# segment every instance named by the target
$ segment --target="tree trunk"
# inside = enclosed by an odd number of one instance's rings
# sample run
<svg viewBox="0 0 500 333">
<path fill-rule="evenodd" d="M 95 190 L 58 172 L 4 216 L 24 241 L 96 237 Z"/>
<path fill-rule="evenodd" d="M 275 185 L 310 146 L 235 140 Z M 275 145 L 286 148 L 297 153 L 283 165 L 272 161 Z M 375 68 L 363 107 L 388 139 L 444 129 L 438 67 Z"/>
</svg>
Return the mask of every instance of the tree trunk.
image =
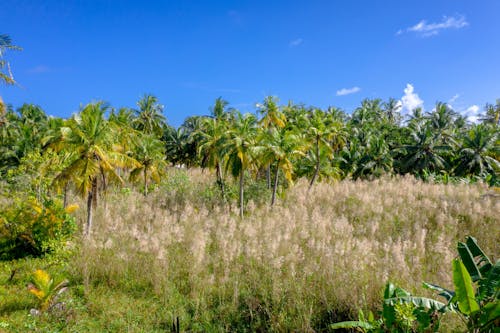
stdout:
<svg viewBox="0 0 500 333">
<path fill-rule="evenodd" d="M 272 195 L 271 206 L 271 207 L 274 206 L 277 189 L 278 185 L 279 177 L 279 169 L 280 161 L 279 159 L 276 168 L 275 178 Z"/>
<path fill-rule="evenodd" d="M 100 171 L 101 171 L 102 185 L 102 189 L 103 193 L 105 193 L 107 189 L 107 182 L 105 174 L 103 169 L 101 166 Z"/>
<path fill-rule="evenodd" d="M 240 172 L 239 189 L 239 202 L 240 214 L 240 218 L 243 218 L 244 208 L 244 195 L 243 191 L 244 181 L 244 170 L 243 168 Z"/>
<path fill-rule="evenodd" d="M 68 195 L 68 183 L 66 182 L 64 186 L 63 203 L 63 208 L 66 208 L 67 207 Z"/>
<path fill-rule="evenodd" d="M 104 172 L 104 170 L 101 165 L 100 169 L 102 184 L 100 184 L 100 190 L 99 192 L 99 187 L 97 185 L 97 178 L 96 181 L 96 189 L 94 193 L 94 208 L 95 206 L 96 208 L 97 204 L 98 195 L 102 198 L 105 210 L 107 210 L 107 199 L 106 201 L 107 181 L 106 176 Z"/>
<path fill-rule="evenodd" d="M 144 196 L 146 197 L 148 194 L 148 189 L 147 174 L 147 170 L 148 169 L 144 168 Z"/>
<path fill-rule="evenodd" d="M 316 166 L 315 171 L 309 185 L 309 190 L 311 189 L 319 173 L 320 168 L 319 149 L 319 136 L 317 136 L 316 141 L 316 147 L 315 151 L 316 157 Z"/>
<path fill-rule="evenodd" d="M 269 164 L 266 169 L 266 175 L 267 185 L 267 189 L 270 189 L 271 187 L 271 165 Z"/>
<path fill-rule="evenodd" d="M 93 192 L 91 191 L 88 192 L 87 205 L 87 219 L 85 233 L 85 237 L 89 237 L 92 225 L 92 218 L 93 218 L 92 214 L 92 210 Z"/>
<path fill-rule="evenodd" d="M 92 185 L 91 189 L 88 193 L 87 204 L 87 221 L 85 233 L 85 237 L 89 237 L 91 233 L 92 226 L 93 220 L 93 210 L 95 207 L 97 202 L 96 200 L 97 184 L 97 180 L 95 177 L 92 181 Z"/>
<path fill-rule="evenodd" d="M 225 199 L 225 194 L 224 183 L 223 183 L 221 167 L 220 166 L 218 161 L 216 164 L 216 170 L 217 184 L 219 185 L 221 192 L 223 200 Z"/>
</svg>

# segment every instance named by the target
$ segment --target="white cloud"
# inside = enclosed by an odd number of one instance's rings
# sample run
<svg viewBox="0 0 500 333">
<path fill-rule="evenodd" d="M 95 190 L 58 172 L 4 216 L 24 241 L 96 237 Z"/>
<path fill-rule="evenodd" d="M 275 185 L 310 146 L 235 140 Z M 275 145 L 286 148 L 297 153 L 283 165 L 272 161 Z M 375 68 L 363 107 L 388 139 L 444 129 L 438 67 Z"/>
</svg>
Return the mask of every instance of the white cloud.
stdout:
<svg viewBox="0 0 500 333">
<path fill-rule="evenodd" d="M 452 98 L 448 100 L 447 104 L 450 105 L 452 105 L 460 96 L 460 94 L 455 94 Z"/>
<path fill-rule="evenodd" d="M 465 110 L 459 113 L 466 117 L 468 121 L 475 123 L 476 123 L 479 121 L 480 115 L 480 107 L 477 105 L 472 105 Z"/>
<path fill-rule="evenodd" d="M 404 30 L 399 30 L 395 35 L 400 35 L 405 32 L 412 32 L 417 34 L 423 37 L 428 37 L 432 36 L 437 35 L 443 30 L 450 29 L 460 29 L 465 27 L 469 25 L 464 15 L 455 15 L 457 16 L 450 17 L 444 16 L 440 22 L 433 23 L 429 23 L 425 20 L 422 20 L 416 24 Z"/>
<path fill-rule="evenodd" d="M 423 107 L 423 100 L 419 97 L 417 93 L 414 92 L 414 88 L 412 84 L 408 83 L 405 88 L 404 91 L 404 95 L 401 99 L 401 105 L 402 113 L 409 113 L 413 111 L 415 109 L 419 107 Z"/>
<path fill-rule="evenodd" d="M 355 87 L 349 88 L 343 88 L 337 91 L 336 94 L 338 96 L 342 96 L 356 93 L 362 90 L 360 88 L 356 86 Z"/>
<path fill-rule="evenodd" d="M 303 39 L 301 38 L 297 38 L 297 39 L 290 41 L 289 44 L 290 47 L 296 47 L 302 44 L 303 43 Z"/>
</svg>

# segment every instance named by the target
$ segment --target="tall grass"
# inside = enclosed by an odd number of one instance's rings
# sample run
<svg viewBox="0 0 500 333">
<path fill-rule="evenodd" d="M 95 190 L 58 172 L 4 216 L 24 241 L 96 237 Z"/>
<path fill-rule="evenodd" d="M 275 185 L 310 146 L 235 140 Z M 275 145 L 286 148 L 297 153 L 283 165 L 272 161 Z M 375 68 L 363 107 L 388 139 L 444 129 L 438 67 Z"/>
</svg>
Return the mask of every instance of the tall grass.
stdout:
<svg viewBox="0 0 500 333">
<path fill-rule="evenodd" d="M 500 200 L 493 196 L 484 196 L 488 189 L 480 185 L 436 185 L 423 183 L 412 178 L 389 178 L 368 182 L 345 181 L 332 184 L 318 184 L 308 193 L 306 182 L 300 182 L 286 193 L 274 208 L 249 202 L 246 217 L 240 221 L 236 208 L 218 204 L 211 190 L 213 175 L 196 171 L 187 172 L 181 170 L 171 173 L 169 180 L 146 198 L 140 193 L 119 191 L 108 196 L 107 201 L 96 213 L 92 238 L 80 244 L 68 271 L 74 284 L 80 285 L 87 313 L 102 329 L 122 331 L 161 331 L 179 316 L 182 330 L 198 331 L 321 331 L 330 323 L 355 316 L 358 308 L 377 308 L 384 283 L 391 281 L 419 294 L 424 294 L 420 282 L 427 281 L 451 287 L 450 268 L 457 241 L 468 235 L 475 236 L 486 252 L 498 257 Z"/>
</svg>

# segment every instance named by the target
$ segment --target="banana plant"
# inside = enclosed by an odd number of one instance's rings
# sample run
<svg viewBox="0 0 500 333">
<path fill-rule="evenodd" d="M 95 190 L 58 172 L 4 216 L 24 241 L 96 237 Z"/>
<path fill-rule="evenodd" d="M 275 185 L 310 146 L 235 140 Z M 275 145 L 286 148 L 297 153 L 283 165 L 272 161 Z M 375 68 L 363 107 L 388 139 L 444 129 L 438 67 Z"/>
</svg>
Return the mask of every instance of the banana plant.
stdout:
<svg viewBox="0 0 500 333">
<path fill-rule="evenodd" d="M 434 300 L 421 297 L 414 297 L 409 292 L 402 288 L 396 287 L 391 283 L 387 283 L 384 292 L 384 300 L 380 318 L 376 319 L 372 312 L 368 312 L 367 318 L 362 311 L 359 312 L 358 321 L 347 321 L 333 324 L 329 327 L 332 329 L 354 329 L 360 332 L 370 333 L 387 332 L 401 333 L 420 332 L 437 332 L 440 324 L 439 317 L 437 314 L 439 310 L 446 306 L 445 304 Z"/>
<path fill-rule="evenodd" d="M 452 272 L 454 291 L 429 283 L 424 283 L 424 287 L 438 292 L 447 302 L 437 309 L 439 313 L 450 312 L 457 314 L 466 322 L 468 331 L 472 333 L 481 332 L 498 332 L 500 325 L 500 260 L 493 263 L 478 245 L 476 239 L 469 236 L 465 242 L 459 242 L 457 248 L 459 256 L 452 261 Z M 385 301 L 390 305 L 400 302 L 412 303 L 430 309 L 439 303 L 428 303 L 428 299 L 416 297 L 396 297 Z"/>
<path fill-rule="evenodd" d="M 332 324 L 330 329 L 354 329 L 363 332 L 438 332 L 441 315 L 448 312 L 459 315 L 467 325 L 467 332 L 474 333 L 498 333 L 500 326 L 500 260 L 493 263 L 478 245 L 476 239 L 469 236 L 465 242 L 459 242 L 457 247 L 458 257 L 452 261 L 452 276 L 455 290 L 449 290 L 434 284 L 424 283 L 424 287 L 438 292 L 446 301 L 446 304 L 429 298 L 413 296 L 405 290 L 388 283 L 385 287 L 383 308 L 377 321 L 371 312 L 366 320 L 360 311 L 359 321 L 350 321 Z"/>
</svg>

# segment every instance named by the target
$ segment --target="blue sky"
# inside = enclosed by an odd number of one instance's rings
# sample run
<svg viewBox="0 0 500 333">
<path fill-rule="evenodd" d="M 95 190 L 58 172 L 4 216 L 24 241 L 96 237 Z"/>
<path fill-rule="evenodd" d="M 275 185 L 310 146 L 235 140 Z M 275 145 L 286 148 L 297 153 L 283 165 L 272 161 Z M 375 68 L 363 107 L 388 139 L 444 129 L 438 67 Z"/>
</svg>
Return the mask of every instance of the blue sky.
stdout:
<svg viewBox="0 0 500 333">
<path fill-rule="evenodd" d="M 10 52 L 5 55 L 20 86 L 0 86 L 0 94 L 6 102 L 18 107 L 25 102 L 39 104 L 49 114 L 66 118 L 77 111 L 82 104 L 103 99 L 115 107 L 135 107 L 137 100 L 145 93 L 155 94 L 165 107 L 165 114 L 170 124 L 177 126 L 189 115 L 208 114 L 210 105 L 220 95 L 241 111 L 254 111 L 256 103 L 268 95 L 278 96 L 284 105 L 289 100 L 319 107 L 338 106 L 350 113 L 365 98 L 399 98 L 406 109 L 420 104 L 429 112 L 437 101 L 449 102 L 455 109 L 473 117 L 488 103 L 500 97 L 500 0 L 487 0 L 476 2 L 465 0 L 405 1 L 312 1 L 70 1 L 1 0 L 0 5 L 0 34 L 9 34 L 16 45 L 23 47 L 23 52 Z"/>
</svg>

